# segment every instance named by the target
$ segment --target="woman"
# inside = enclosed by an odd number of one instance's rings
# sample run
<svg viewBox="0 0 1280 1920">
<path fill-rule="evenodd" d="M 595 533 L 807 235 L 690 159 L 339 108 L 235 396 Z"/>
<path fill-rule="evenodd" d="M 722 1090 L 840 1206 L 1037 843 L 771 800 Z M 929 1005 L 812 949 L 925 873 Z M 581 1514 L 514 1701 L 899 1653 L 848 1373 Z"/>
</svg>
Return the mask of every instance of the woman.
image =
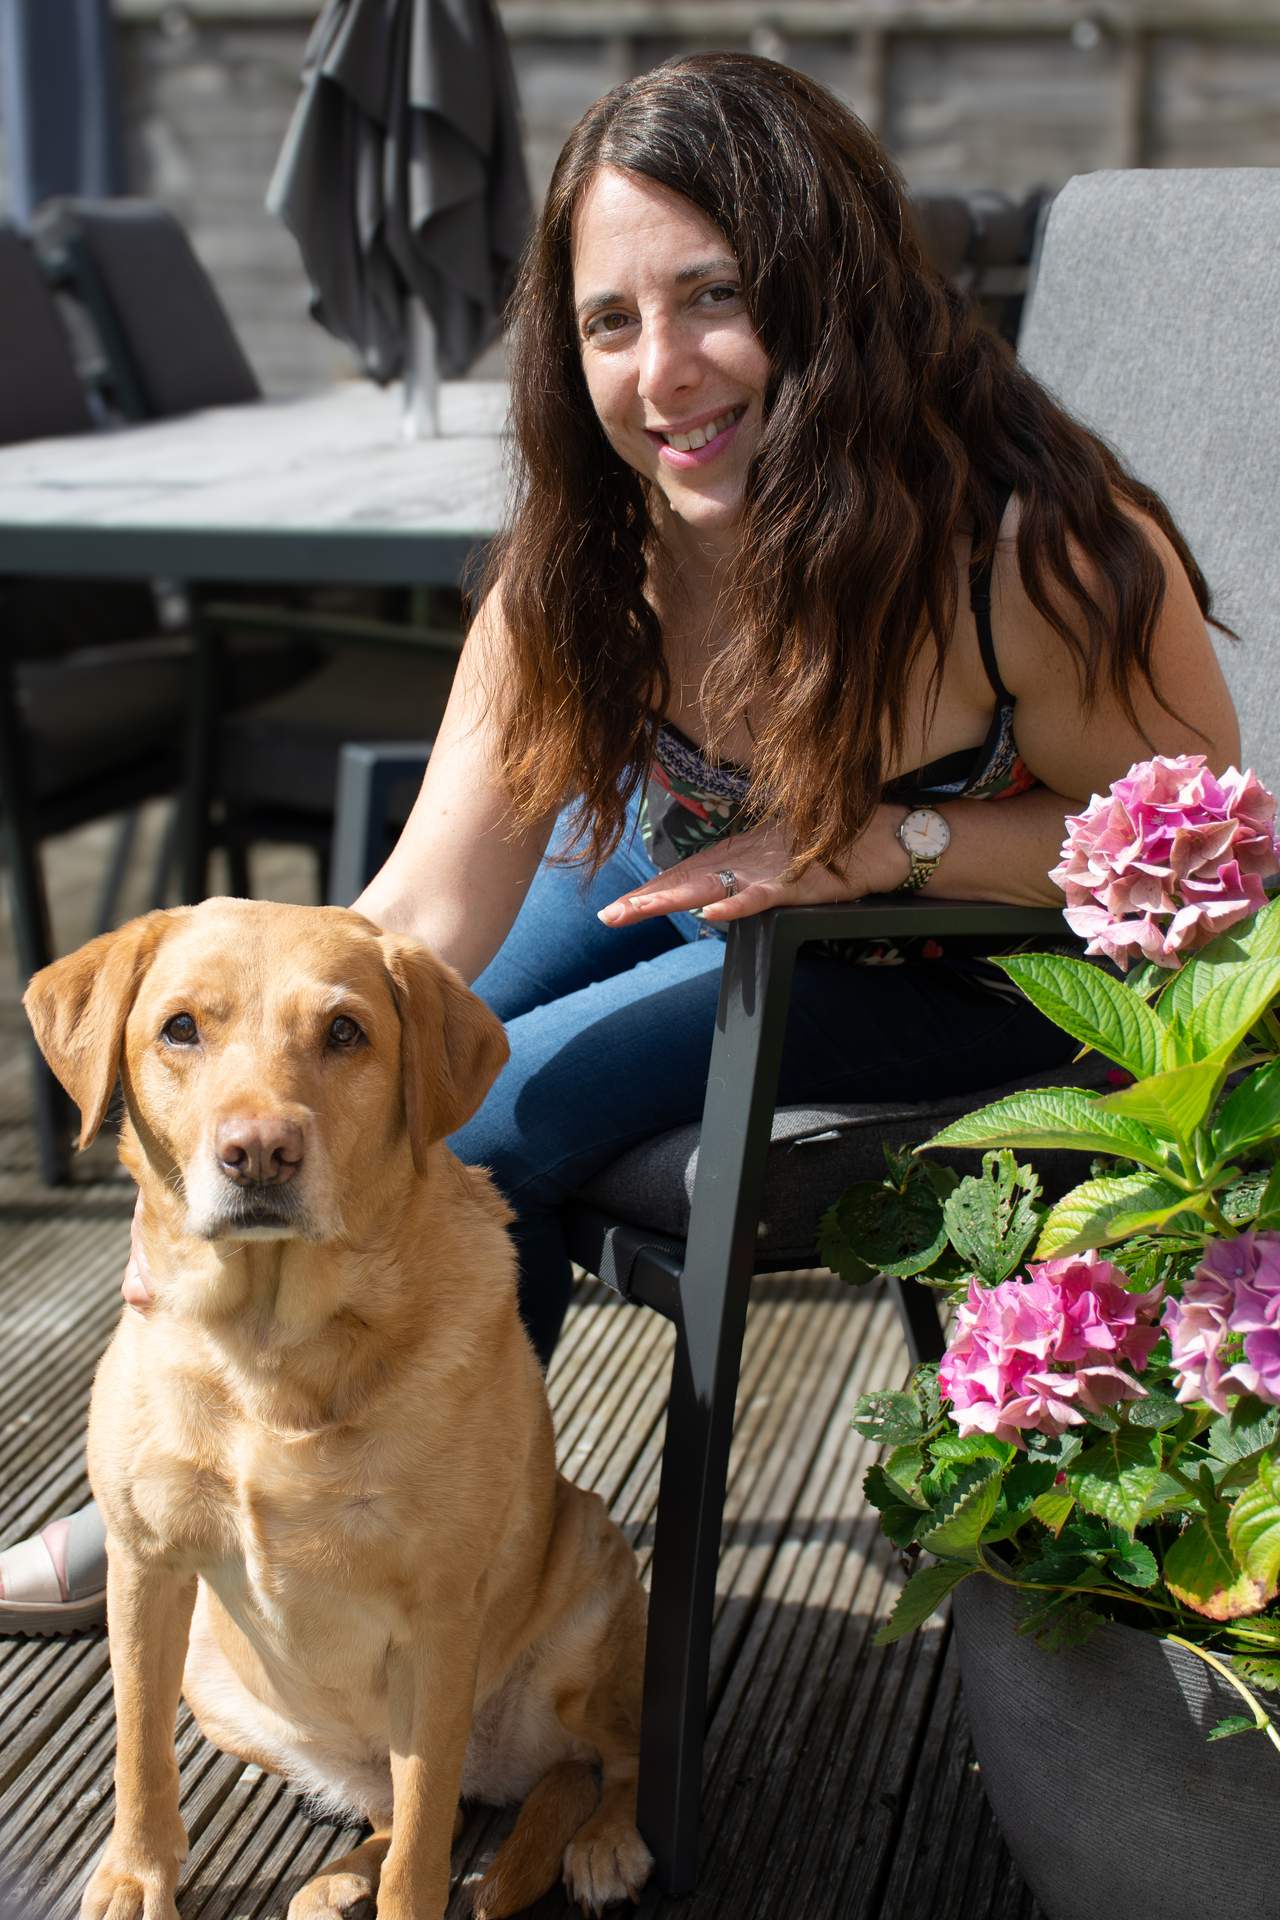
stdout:
<svg viewBox="0 0 1280 1920">
<path fill-rule="evenodd" d="M 1050 398 L 926 265 L 892 164 L 859 121 L 803 75 L 746 55 L 703 55 L 671 64 L 617 89 L 587 112 L 562 152 L 515 299 L 512 387 L 519 488 L 511 529 L 498 545 L 418 802 L 397 848 L 357 905 L 381 926 L 416 934 L 457 967 L 507 1023 L 513 1058 L 481 1111 L 451 1142 L 463 1159 L 490 1166 L 517 1213 L 523 1313 L 544 1363 L 553 1350 L 571 1285 L 559 1210 L 567 1196 L 632 1143 L 696 1118 L 702 1104 L 727 922 L 778 904 L 817 903 L 910 887 L 953 898 L 1049 904 L 1064 814 L 1149 752 L 1204 751 L 1216 767 L 1237 756 L 1236 722 L 1206 631 L 1207 587 L 1162 504 Z M 802 953 L 781 1072 L 782 1101 L 914 1097 L 977 1088 L 1066 1061 L 1071 1049 L 972 947 Z M 22 1615 L 9 1570 L 88 1611 L 102 1579 L 99 1531 L 78 1515 L 69 1576 L 62 1522 L 0 1559 L 11 1625 L 69 1617 L 36 1597 Z"/>
</svg>

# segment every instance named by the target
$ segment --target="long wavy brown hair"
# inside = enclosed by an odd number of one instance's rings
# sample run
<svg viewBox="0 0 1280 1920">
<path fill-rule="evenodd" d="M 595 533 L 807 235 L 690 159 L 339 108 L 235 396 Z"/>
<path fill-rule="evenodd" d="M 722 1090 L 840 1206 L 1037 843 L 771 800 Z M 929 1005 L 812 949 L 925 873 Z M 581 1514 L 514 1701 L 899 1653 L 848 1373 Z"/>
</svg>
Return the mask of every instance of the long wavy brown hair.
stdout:
<svg viewBox="0 0 1280 1920">
<path fill-rule="evenodd" d="M 721 231 L 740 266 L 746 305 L 769 362 L 761 437 L 745 478 L 739 561 L 720 607 L 734 636 L 702 683 L 709 745 L 757 715 L 748 817 L 785 820 L 798 872 L 815 860 L 833 863 L 867 823 L 903 741 L 904 688 L 921 648 L 933 647 L 929 698 L 935 700 L 957 609 L 956 533 L 971 529 L 975 561 L 993 554 L 1000 505 L 1014 491 L 1022 504 L 1016 556 L 1030 601 L 1075 656 L 1085 703 L 1109 690 L 1132 719 L 1135 676 L 1154 686 L 1150 653 L 1165 591 L 1162 560 L 1121 502 L 1142 510 L 1169 536 L 1207 616 L 1207 586 L 1165 506 L 1103 443 L 1064 412 L 926 259 L 899 174 L 868 129 L 821 86 L 777 63 L 737 53 L 679 59 L 615 89 L 590 108 L 563 147 L 514 297 L 511 384 L 518 487 L 512 524 L 489 558 L 485 588 L 497 586 L 510 636 L 511 681 L 500 689 L 502 761 L 520 823 L 531 823 L 575 795 L 579 854 L 595 866 L 619 843 L 627 802 L 647 772 L 670 689 L 659 622 L 645 592 L 654 541 L 644 482 L 611 448 L 595 417 L 583 373 L 572 301 L 572 224 L 587 185 L 601 167 L 626 169 L 682 194 Z M 1072 567 L 1069 540 L 1090 558 L 1090 587 Z"/>
</svg>

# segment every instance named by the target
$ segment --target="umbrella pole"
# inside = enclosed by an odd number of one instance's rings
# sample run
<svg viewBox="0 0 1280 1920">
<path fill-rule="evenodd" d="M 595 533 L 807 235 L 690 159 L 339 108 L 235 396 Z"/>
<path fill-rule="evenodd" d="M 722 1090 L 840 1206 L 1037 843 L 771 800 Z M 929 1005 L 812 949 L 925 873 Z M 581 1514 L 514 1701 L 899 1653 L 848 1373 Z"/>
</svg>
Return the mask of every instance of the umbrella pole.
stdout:
<svg viewBox="0 0 1280 1920">
<path fill-rule="evenodd" d="M 437 437 L 440 431 L 439 412 L 439 381 L 436 330 L 433 320 L 420 300 L 409 298 L 405 304 L 405 334 L 404 409 L 402 419 L 402 435 L 408 441 Z"/>
</svg>

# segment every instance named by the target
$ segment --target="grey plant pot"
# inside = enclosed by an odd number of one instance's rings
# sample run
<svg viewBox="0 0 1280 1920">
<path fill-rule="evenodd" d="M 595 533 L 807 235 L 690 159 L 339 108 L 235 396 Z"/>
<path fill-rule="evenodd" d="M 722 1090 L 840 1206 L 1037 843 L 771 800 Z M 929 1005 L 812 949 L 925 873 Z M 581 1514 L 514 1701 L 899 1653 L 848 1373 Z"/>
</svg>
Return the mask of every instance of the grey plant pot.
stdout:
<svg viewBox="0 0 1280 1920">
<path fill-rule="evenodd" d="M 1245 1711 L 1239 1695 L 1195 1655 L 1128 1627 L 1109 1625 L 1070 1652 L 1049 1652 L 1014 1630 L 1016 1598 L 1008 1588 L 982 1575 L 961 1582 L 953 1598 L 965 1702 L 986 1793 L 1015 1861 L 1050 1920 L 1096 1920 L 1108 1914 L 1127 1920 L 1208 1920 L 1231 1913 L 1241 1920 L 1272 1920 L 1280 1911 L 1280 1755 L 1260 1733 L 1209 1742 L 1205 1735 L 1219 1720 Z"/>
</svg>

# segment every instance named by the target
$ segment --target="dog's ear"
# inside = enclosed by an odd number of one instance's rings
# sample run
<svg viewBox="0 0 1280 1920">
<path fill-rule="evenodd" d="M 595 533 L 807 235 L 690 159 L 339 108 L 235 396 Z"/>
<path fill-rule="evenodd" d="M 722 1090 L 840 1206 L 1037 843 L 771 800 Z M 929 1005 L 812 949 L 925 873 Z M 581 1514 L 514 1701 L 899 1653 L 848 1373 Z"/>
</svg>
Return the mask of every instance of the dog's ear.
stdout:
<svg viewBox="0 0 1280 1920">
<path fill-rule="evenodd" d="M 384 935 L 383 946 L 400 1013 L 403 1098 L 415 1166 L 422 1172 L 426 1148 L 461 1126 L 475 1112 L 510 1054 L 503 1024 L 465 984 L 459 975 L 414 940 Z"/>
<path fill-rule="evenodd" d="M 28 984 L 23 1003 L 45 1060 L 81 1111 L 80 1149 L 86 1148 L 97 1135 L 112 1095 L 121 1061 L 125 1025 L 139 985 L 154 952 L 174 914 L 163 909 L 131 921 L 39 971 Z"/>
</svg>

